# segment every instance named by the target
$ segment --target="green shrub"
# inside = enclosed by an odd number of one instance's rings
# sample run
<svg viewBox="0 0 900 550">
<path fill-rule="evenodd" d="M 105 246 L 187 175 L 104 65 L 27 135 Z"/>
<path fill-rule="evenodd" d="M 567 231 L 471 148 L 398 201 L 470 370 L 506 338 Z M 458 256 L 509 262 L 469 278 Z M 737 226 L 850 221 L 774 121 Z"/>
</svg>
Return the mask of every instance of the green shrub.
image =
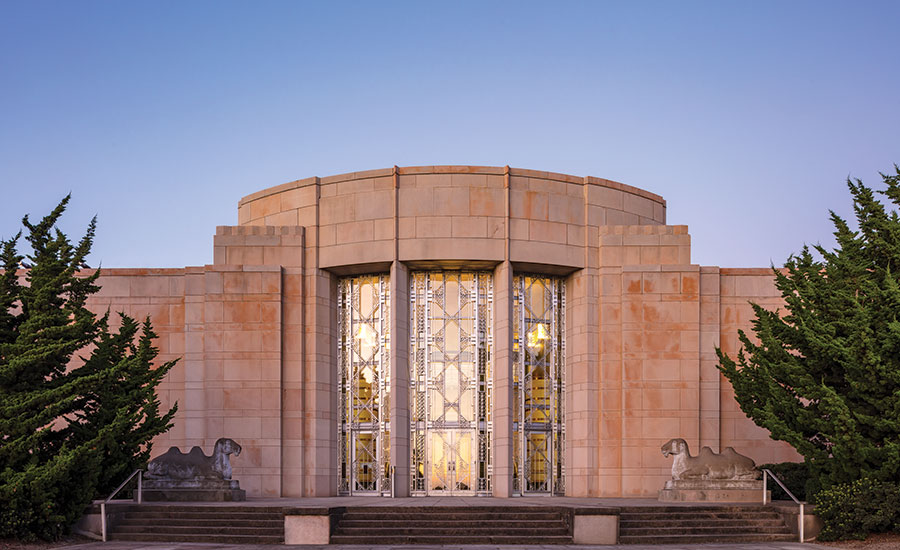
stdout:
<svg viewBox="0 0 900 550">
<path fill-rule="evenodd" d="M 64 447 L 60 453 L 46 464 L 30 466 L 19 472 L 7 469 L 0 473 L 0 529 L 0 538 L 13 538 L 25 541 L 33 541 L 37 539 L 55 540 L 67 532 L 70 525 L 80 517 L 86 504 L 90 502 L 98 476 L 99 455 L 86 446 L 70 451 Z"/>
<path fill-rule="evenodd" d="M 807 499 L 807 485 L 810 479 L 810 473 L 806 463 L 782 462 L 783 463 L 764 464 L 759 466 L 760 469 L 769 469 L 774 473 L 799 500 L 804 501 Z M 788 500 L 790 499 L 777 483 L 769 480 L 768 487 L 772 492 L 772 500 Z"/>
<path fill-rule="evenodd" d="M 815 513 L 823 520 L 824 526 L 818 537 L 819 540 L 864 539 L 868 534 L 889 531 L 900 528 L 900 484 L 880 481 L 868 478 L 863 478 L 850 483 L 839 484 L 821 491 L 815 495 L 814 502 L 816 506 Z"/>
</svg>

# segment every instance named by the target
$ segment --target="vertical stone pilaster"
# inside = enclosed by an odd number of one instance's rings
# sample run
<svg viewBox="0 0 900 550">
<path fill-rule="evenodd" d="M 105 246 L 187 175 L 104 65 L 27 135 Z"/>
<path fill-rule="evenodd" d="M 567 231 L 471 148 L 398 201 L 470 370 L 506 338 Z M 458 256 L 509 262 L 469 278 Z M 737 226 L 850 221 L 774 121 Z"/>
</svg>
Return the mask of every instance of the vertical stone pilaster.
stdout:
<svg viewBox="0 0 900 550">
<path fill-rule="evenodd" d="M 280 434 L 282 443 L 281 454 L 281 496 L 299 497 L 304 495 L 304 489 L 307 484 L 304 451 L 306 445 L 305 394 L 307 375 L 305 371 L 306 363 L 305 313 L 304 274 L 307 253 L 305 229 L 301 229 L 294 243 L 299 248 L 295 251 L 297 267 L 282 267 L 282 385 L 281 390 L 282 400 Z"/>
<path fill-rule="evenodd" d="M 600 314 L 599 373 L 598 385 L 599 401 L 598 411 L 599 417 L 599 496 L 622 496 L 623 439 L 626 433 L 626 422 L 623 406 L 625 367 L 623 352 L 623 305 L 622 287 L 623 271 L 620 265 L 603 266 L 600 270 L 599 301 Z M 615 242 L 603 244 L 605 256 L 608 247 L 621 248 Z M 607 236 L 601 235 L 601 241 L 607 240 Z"/>
<path fill-rule="evenodd" d="M 305 496 L 333 496 L 337 494 L 338 475 L 337 468 L 337 374 L 336 370 L 337 336 L 333 328 L 337 326 L 336 279 L 327 272 L 314 268 L 307 271 L 305 278 L 305 338 L 306 356 L 304 382 L 304 394 L 305 404 L 303 413 L 305 422 L 304 476 L 307 480 L 303 489 Z"/>
<path fill-rule="evenodd" d="M 716 367 L 718 362 L 714 349 L 720 346 L 720 310 L 721 306 L 720 281 L 720 267 L 700 267 L 700 325 L 699 342 L 700 364 L 700 424 L 699 428 L 700 438 L 700 446 L 708 446 L 718 453 L 721 447 L 720 431 L 721 427 L 720 401 L 721 397 L 721 375 Z"/>
<path fill-rule="evenodd" d="M 598 276 L 596 268 L 587 267 L 573 274 L 566 282 L 566 325 L 568 341 L 566 351 L 566 446 L 567 496 L 584 497 L 597 496 L 599 491 L 599 383 L 599 331 L 597 310 L 598 306 L 597 296 Z"/>
<path fill-rule="evenodd" d="M 495 268 L 493 275 L 493 343 L 493 451 L 493 496 L 504 498 L 512 496 L 513 480 L 513 435 L 512 424 L 513 420 L 512 335 L 512 296 L 513 270 L 509 261 L 504 261 Z"/>
<path fill-rule="evenodd" d="M 396 259 L 392 264 L 390 273 L 391 313 L 390 325 L 391 335 L 390 366 L 391 370 L 390 441 L 391 462 L 395 469 L 394 484 L 394 497 L 408 497 L 410 491 L 409 404 L 410 389 L 409 382 L 409 275 L 408 268 Z"/>
<path fill-rule="evenodd" d="M 211 393 L 221 394 L 220 386 L 212 390 L 208 381 L 212 372 L 207 372 L 207 360 L 205 346 L 205 307 L 208 292 L 205 271 L 200 269 L 186 273 L 185 296 L 184 357 L 182 361 L 184 396 L 190 395 L 192 399 L 184 399 L 179 405 L 179 412 L 184 418 L 182 425 L 176 423 L 169 436 L 174 440 L 183 438 L 183 446 L 188 448 L 195 445 L 207 446 L 215 431 L 210 435 L 210 416 L 205 413 L 211 409 L 210 404 L 218 402 Z M 221 424 L 221 406 L 216 415 Z M 168 375 L 168 380 L 173 380 L 175 371 Z M 180 427 L 182 434 L 176 434 Z"/>
<path fill-rule="evenodd" d="M 600 304 L 598 296 L 600 285 L 600 263 L 598 226 L 606 222 L 590 208 L 588 177 L 582 183 L 582 206 L 584 210 L 583 267 L 566 279 L 566 332 L 565 383 L 566 439 L 565 443 L 566 495 L 581 497 L 596 496 L 600 494 L 600 369 Z"/>
</svg>

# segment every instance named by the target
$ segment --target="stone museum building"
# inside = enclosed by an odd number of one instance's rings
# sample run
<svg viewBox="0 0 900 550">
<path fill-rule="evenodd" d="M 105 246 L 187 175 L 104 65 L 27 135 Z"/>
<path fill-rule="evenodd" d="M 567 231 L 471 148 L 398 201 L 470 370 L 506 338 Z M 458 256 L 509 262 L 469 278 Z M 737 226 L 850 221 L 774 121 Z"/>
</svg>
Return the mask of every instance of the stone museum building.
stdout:
<svg viewBox="0 0 900 550">
<path fill-rule="evenodd" d="M 716 451 L 731 446 L 760 463 L 798 458 L 788 446 L 773 441 L 738 410 L 729 385 L 716 369 L 715 347 L 736 353 L 738 328 L 749 329 L 752 313 L 748 299 L 772 308 L 781 303 L 769 270 L 693 265 L 688 227 L 666 225 L 666 201 L 656 194 L 608 180 L 504 167 L 425 166 L 401 167 L 300 180 L 259 191 L 239 200 L 237 225 L 216 228 L 213 264 L 175 269 L 104 269 L 92 307 L 152 317 L 163 359 L 181 358 L 159 389 L 163 406 L 179 403 L 174 427 L 154 442 L 154 456 L 173 446 L 210 448 L 220 436 L 239 441 L 244 453 L 232 460 L 234 476 L 250 496 L 563 495 L 581 497 L 654 497 L 670 476 L 671 460 L 662 456 L 660 446 L 673 437 L 685 438 L 695 454 L 705 445 Z"/>
</svg>

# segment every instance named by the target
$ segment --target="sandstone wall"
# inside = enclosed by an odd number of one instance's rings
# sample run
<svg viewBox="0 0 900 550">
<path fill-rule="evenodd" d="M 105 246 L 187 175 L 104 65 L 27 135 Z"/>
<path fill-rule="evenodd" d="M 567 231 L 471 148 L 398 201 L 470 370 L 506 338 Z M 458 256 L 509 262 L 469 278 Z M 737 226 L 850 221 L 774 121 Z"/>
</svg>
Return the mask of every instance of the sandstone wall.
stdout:
<svg viewBox="0 0 900 550">
<path fill-rule="evenodd" d="M 509 495 L 511 416 L 503 408 L 512 402 L 509 364 L 512 344 L 510 286 L 514 272 L 552 273 L 566 280 L 566 432 L 567 494 L 574 496 L 654 496 L 669 475 L 672 460 L 663 458 L 658 447 L 672 437 L 684 437 L 696 455 L 702 444 L 717 450 L 729 445 L 761 462 L 798 458 L 786 445 L 773 442 L 741 414 L 716 367 L 715 346 L 734 354 L 738 328 L 750 329 L 749 299 L 774 308 L 780 303 L 768 269 L 722 269 L 691 264 L 688 227 L 665 225 L 665 203 L 660 196 L 610 181 L 507 168 L 475 167 L 411 167 L 294 181 L 244 198 L 239 204 L 239 226 L 216 229 L 213 265 L 177 269 L 104 269 L 99 293 L 90 306 L 153 318 L 162 360 L 183 357 L 160 388 L 162 404 L 180 403 L 175 428 L 156 441 L 156 454 L 171 446 L 211 448 L 217 437 L 233 437 L 244 446 L 244 454 L 234 460 L 235 476 L 251 496 L 333 496 L 337 487 L 337 280 L 351 273 L 391 272 L 392 333 L 407 335 L 408 271 L 419 269 L 484 269 L 494 271 L 495 495 Z M 406 337 L 392 338 L 394 423 L 405 418 Z M 398 474 L 408 474 L 408 434 L 396 428 L 390 436 Z"/>
</svg>

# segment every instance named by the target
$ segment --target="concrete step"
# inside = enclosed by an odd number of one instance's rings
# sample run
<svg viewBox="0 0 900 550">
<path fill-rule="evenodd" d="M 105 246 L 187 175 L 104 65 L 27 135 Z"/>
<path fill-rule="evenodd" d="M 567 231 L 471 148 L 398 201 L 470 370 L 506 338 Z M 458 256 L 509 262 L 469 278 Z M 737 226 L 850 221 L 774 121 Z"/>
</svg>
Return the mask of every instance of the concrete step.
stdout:
<svg viewBox="0 0 900 550">
<path fill-rule="evenodd" d="M 451 537 L 468 535 L 473 536 L 508 536 L 541 537 L 546 535 L 555 536 L 568 536 L 568 528 L 564 526 L 559 526 L 551 528 L 545 527 L 534 527 L 512 526 L 503 527 L 478 525 L 466 527 L 432 527 L 428 526 L 418 527 L 392 527 L 388 528 L 368 527 L 349 527 L 339 526 L 335 531 L 334 535 L 361 536 L 369 536 L 378 541 L 383 537 L 406 535 L 407 536 L 440 536 Z"/>
<path fill-rule="evenodd" d="M 124 511 L 153 512 L 167 511 L 172 512 L 205 512 L 228 513 L 283 513 L 284 508 L 277 506 L 247 506 L 225 505 L 179 505 L 137 504 L 130 503 L 124 504 L 115 503 L 108 506 L 110 510 Z"/>
<path fill-rule="evenodd" d="M 345 536 L 332 535 L 330 544 L 363 545 L 370 546 L 374 543 L 379 545 L 402 544 L 443 545 L 495 544 L 512 545 L 532 545 L 536 544 L 549 545 L 573 544 L 571 536 L 547 537 L 541 537 L 538 543 L 534 537 L 510 536 L 455 536 L 451 538 L 440 536 L 392 536 L 378 539 L 377 541 L 371 537 Z"/>
<path fill-rule="evenodd" d="M 780 525 L 756 526 L 741 525 L 728 527 L 716 526 L 670 527 L 638 527 L 620 528 L 620 536 L 661 536 L 678 535 L 729 534 L 755 533 L 774 534 L 788 534 L 791 532 L 782 524 Z"/>
<path fill-rule="evenodd" d="M 219 519 L 195 519 L 173 518 L 149 518 L 129 516 L 115 523 L 117 527 L 136 525 L 143 526 L 185 526 L 208 527 L 217 527 L 222 525 L 223 521 Z M 274 527 L 283 528 L 284 521 L 283 518 L 275 519 L 238 519 L 228 518 L 228 525 L 234 527 Z"/>
<path fill-rule="evenodd" d="M 379 527 L 464 527 L 468 528 L 473 526 L 473 521 L 468 519 L 435 519 L 431 520 L 421 519 L 397 520 L 393 519 L 377 520 L 349 520 L 342 518 L 340 522 L 341 527 L 354 528 L 366 528 L 374 526 Z M 561 524 L 561 519 L 521 520 L 490 519 L 486 520 L 478 520 L 477 525 L 489 528 L 500 528 L 512 525 L 520 525 L 525 527 L 550 528 Z"/>
<path fill-rule="evenodd" d="M 218 506 L 188 506 L 130 505 L 113 511 L 122 514 L 110 529 L 111 540 L 174 542 L 203 542 L 225 544 L 274 544 L 284 542 L 284 514 L 282 508 L 272 507 Z"/>
<path fill-rule="evenodd" d="M 638 513 L 678 511 L 697 512 L 703 512 L 712 511 L 716 512 L 729 511 L 735 512 L 748 511 L 771 511 L 771 507 L 760 504 L 745 504 L 739 505 L 729 504 L 719 505 L 715 504 L 709 505 L 651 505 L 627 508 L 622 512 Z"/>
<path fill-rule="evenodd" d="M 713 506 L 691 507 L 657 506 L 626 509 L 621 510 L 619 529 L 619 543 L 624 544 L 679 544 L 765 542 L 792 541 L 796 539 L 775 510 L 759 505 L 745 506 Z"/>
<path fill-rule="evenodd" d="M 742 534 L 716 535 L 689 535 L 653 536 L 619 536 L 619 544 L 641 544 L 645 545 L 658 544 L 683 544 L 688 545 L 692 544 L 711 543 L 727 544 L 759 542 L 797 542 L 797 536 L 792 534 L 768 534 L 744 533 Z"/>
<path fill-rule="evenodd" d="M 124 517 L 135 517 L 153 519 L 182 519 L 205 520 L 220 520 L 224 519 L 233 520 L 263 520 L 283 518 L 283 515 L 271 513 L 249 513 L 233 512 L 229 513 L 215 512 L 201 512 L 187 511 L 183 512 L 171 511 L 158 511 L 138 512 L 130 511 L 124 513 Z"/>
<path fill-rule="evenodd" d="M 355 521 L 408 520 L 454 519 L 462 521 L 481 520 L 520 520 L 524 521 L 541 520 L 561 520 L 567 516 L 560 513 L 520 512 L 503 513 L 499 512 L 471 513 L 449 512 L 441 514 L 430 513 L 426 514 L 398 511 L 387 513 L 382 513 L 375 511 L 348 511 L 343 514 L 342 518 Z"/>
<path fill-rule="evenodd" d="M 372 544 L 374 540 L 381 544 L 572 544 L 570 520 L 570 511 L 556 507 L 494 507 L 348 507 L 339 519 L 331 538 L 332 544 Z"/>
<path fill-rule="evenodd" d="M 237 527 L 219 526 L 212 529 L 208 527 L 173 526 L 168 525 L 154 526 L 129 525 L 125 526 L 117 525 L 113 532 L 116 534 L 133 533 L 156 533 L 168 535 L 177 535 L 181 534 L 190 535 L 200 535 L 205 534 L 228 535 L 257 536 L 255 535 L 270 536 L 283 536 L 283 527 Z"/>
<path fill-rule="evenodd" d="M 109 540 L 151 542 L 181 542 L 204 543 L 231 544 L 282 544 L 284 540 L 283 535 L 279 536 L 256 536 L 234 535 L 220 535 L 214 534 L 192 535 L 183 534 L 171 535 L 156 533 L 151 534 L 145 533 L 113 533 Z"/>
<path fill-rule="evenodd" d="M 767 519 L 776 520 L 781 517 L 776 511 L 748 513 L 724 511 L 722 512 L 706 511 L 702 512 L 657 512 L 653 513 L 643 512 L 629 512 L 623 511 L 620 515 L 621 520 L 635 521 L 654 520 L 671 520 L 675 521 L 686 520 L 698 520 L 703 519 L 712 520 L 719 519 L 752 520 Z"/>
<path fill-rule="evenodd" d="M 779 525 L 783 525 L 780 518 L 776 519 L 689 519 L 673 520 L 665 519 L 629 520 L 621 520 L 619 524 L 620 529 L 637 528 L 664 527 L 682 527 L 705 526 L 731 527 L 735 526 L 756 527 L 762 527 L 774 524 Z"/>
</svg>

